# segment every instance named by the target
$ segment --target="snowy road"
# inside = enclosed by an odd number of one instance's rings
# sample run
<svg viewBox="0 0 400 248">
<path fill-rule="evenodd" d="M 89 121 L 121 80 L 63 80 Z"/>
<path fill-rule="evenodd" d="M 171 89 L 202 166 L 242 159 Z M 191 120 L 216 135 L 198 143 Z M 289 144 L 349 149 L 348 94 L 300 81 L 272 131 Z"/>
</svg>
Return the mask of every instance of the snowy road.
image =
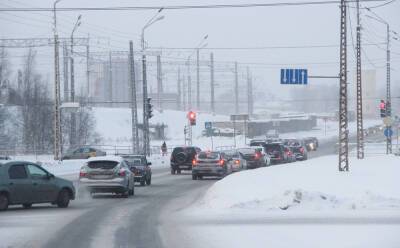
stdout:
<svg viewBox="0 0 400 248">
<path fill-rule="evenodd" d="M 285 227 L 290 230 L 305 226 L 312 231 L 320 228 L 329 230 L 334 229 L 341 233 L 339 225 L 354 226 L 360 226 L 367 224 L 379 233 L 382 229 L 382 234 L 387 233 L 386 228 L 393 232 L 393 226 L 399 227 L 400 219 L 389 220 L 384 218 L 343 220 L 339 219 L 330 220 L 312 218 L 295 220 L 274 218 L 261 220 L 243 219 L 226 220 L 221 219 L 207 220 L 183 219 L 179 213 L 202 196 L 215 180 L 192 181 L 190 176 L 186 174 L 171 176 L 167 168 L 153 168 L 153 184 L 149 187 L 136 187 L 135 196 L 128 199 L 122 199 L 109 195 L 99 196 L 94 199 L 88 198 L 74 200 L 69 209 L 60 209 L 46 205 L 35 206 L 31 209 L 25 210 L 18 206 L 0 214 L 0 248 L 23 247 L 50 247 L 68 248 L 72 246 L 76 248 L 85 247 L 155 247 L 194 247 L 193 241 L 199 247 L 225 247 L 229 245 L 236 247 L 230 240 L 227 244 L 221 241 L 229 237 L 217 235 L 221 229 L 229 231 L 231 235 L 245 239 L 256 239 L 258 231 L 276 233 L 273 235 L 283 235 L 276 231 Z M 322 144 L 317 152 L 311 154 L 310 158 L 334 153 L 335 139 Z M 202 234 L 208 237 L 201 244 L 197 243 L 204 238 L 195 234 Z M 242 227 L 249 231 L 246 235 L 241 233 Z M 365 236 L 372 230 L 368 229 L 364 231 Z M 216 243 L 208 244 L 212 240 L 220 241 Z M 263 236 L 260 241 L 269 239 Z"/>
</svg>

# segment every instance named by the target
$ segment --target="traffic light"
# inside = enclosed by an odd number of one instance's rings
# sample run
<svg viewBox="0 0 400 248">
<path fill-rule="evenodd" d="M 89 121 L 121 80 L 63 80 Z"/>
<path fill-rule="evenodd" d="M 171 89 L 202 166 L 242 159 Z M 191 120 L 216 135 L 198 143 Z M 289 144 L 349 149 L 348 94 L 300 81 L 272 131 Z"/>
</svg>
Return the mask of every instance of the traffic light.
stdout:
<svg viewBox="0 0 400 248">
<path fill-rule="evenodd" d="M 151 98 L 147 98 L 146 106 L 146 110 L 147 118 L 149 119 L 153 117 L 153 105 L 151 103 Z"/>
<path fill-rule="evenodd" d="M 191 110 L 188 114 L 188 118 L 191 126 L 197 125 L 196 124 L 196 113 L 192 111 Z"/>
<path fill-rule="evenodd" d="M 379 103 L 380 113 L 381 118 L 385 118 L 386 116 L 386 104 L 384 100 L 381 100 L 380 105 Z"/>
</svg>

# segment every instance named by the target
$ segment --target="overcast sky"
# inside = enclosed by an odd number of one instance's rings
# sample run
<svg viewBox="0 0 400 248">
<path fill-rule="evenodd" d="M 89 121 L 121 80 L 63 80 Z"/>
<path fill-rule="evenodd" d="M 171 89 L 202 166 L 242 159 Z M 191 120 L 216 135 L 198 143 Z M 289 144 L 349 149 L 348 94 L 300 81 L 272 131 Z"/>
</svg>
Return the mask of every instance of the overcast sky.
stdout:
<svg viewBox="0 0 400 248">
<path fill-rule="evenodd" d="M 339 5 L 331 5 L 283 7 L 240 8 L 232 9 L 165 10 L 161 13 L 166 17 L 146 31 L 146 40 L 149 47 L 195 47 L 204 36 L 208 34 L 207 48 L 226 47 L 259 47 L 282 46 L 339 45 Z M 204 49 L 201 53 L 202 59 L 208 59 L 210 51 L 214 52 L 216 61 L 239 61 L 241 73 L 246 66 L 251 66 L 257 85 L 257 89 L 274 92 L 288 92 L 288 86 L 279 86 L 279 69 L 283 67 L 308 68 L 310 75 L 338 75 L 339 46 L 326 48 L 243 50 L 220 50 Z M 92 39 L 91 50 L 105 51 L 112 50 L 128 50 L 128 39 L 135 41 L 135 48 L 139 48 L 139 38 L 142 27 L 157 11 L 114 11 L 58 12 L 58 27 L 60 36 L 69 36 L 77 16 L 82 14 L 82 24 L 75 36 L 87 37 L 88 33 Z M 52 12 L 0 12 L 0 28 L 2 38 L 23 37 L 52 37 Z M 132 0 L 120 1 L 92 0 L 62 0 L 57 7 L 145 6 L 227 4 L 250 3 L 238 0 L 190 1 L 177 0 L 173 1 L 136 1 Z M 364 46 L 363 69 L 377 69 L 378 84 L 383 86 L 385 81 L 385 51 L 374 45 Z M 378 43 L 380 47 L 384 48 L 386 26 L 364 17 L 368 11 L 362 10 L 363 43 Z M 391 24 L 391 28 L 400 34 L 400 0 L 373 10 Z M 53 1 L 41 0 L 0 0 L 0 7 L 52 7 Z M 48 77 L 52 78 L 52 49 L 39 49 L 38 54 L 39 67 Z M 400 41 L 392 41 L 392 82 L 400 82 Z M 175 58 L 187 57 L 188 53 L 164 50 L 163 55 Z M 354 50 L 349 46 L 349 71 L 354 74 Z M 22 56 L 24 51 L 12 49 L 13 64 L 19 64 L 14 60 Z M 220 74 L 216 79 L 229 84 L 231 75 Z M 355 40 L 355 9 L 350 9 L 352 26 Z M 329 83 L 337 83 L 337 80 L 330 80 L 310 81 L 310 84 Z M 279 1 L 252 0 L 251 3 L 270 3 Z M 376 6 L 380 2 L 362 4 L 362 6 Z M 352 40 L 349 26 L 348 41 L 350 45 Z M 93 43 L 97 38 L 102 38 L 103 43 Z M 352 83 L 353 77 L 351 73 L 348 78 Z M 301 0 L 289 0 L 286 2 L 296 2 Z M 393 96 L 398 96 L 400 92 L 394 92 Z M 208 74 L 201 76 L 208 80 Z M 80 78 L 85 78 L 82 70 Z M 356 6 L 352 2 L 349 6 Z"/>
</svg>

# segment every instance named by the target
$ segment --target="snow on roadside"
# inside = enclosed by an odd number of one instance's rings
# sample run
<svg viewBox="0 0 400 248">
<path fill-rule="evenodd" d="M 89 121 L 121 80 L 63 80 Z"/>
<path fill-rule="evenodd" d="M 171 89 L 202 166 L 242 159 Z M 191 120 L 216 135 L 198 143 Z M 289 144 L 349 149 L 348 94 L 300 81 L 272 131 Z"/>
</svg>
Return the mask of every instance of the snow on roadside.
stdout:
<svg viewBox="0 0 400 248">
<path fill-rule="evenodd" d="M 208 213 L 212 212 L 223 213 L 247 211 L 258 212 L 272 212 L 293 211 L 297 212 L 312 211 L 328 211 L 383 210 L 400 212 L 400 182 L 398 178 L 400 171 L 400 157 L 390 156 L 369 157 L 363 160 L 351 159 L 350 164 L 350 172 L 339 172 L 337 168 L 337 156 L 326 156 L 302 162 L 287 164 L 252 170 L 245 171 L 231 175 L 215 183 L 207 192 L 203 198 L 192 207 L 191 211 Z"/>
</svg>

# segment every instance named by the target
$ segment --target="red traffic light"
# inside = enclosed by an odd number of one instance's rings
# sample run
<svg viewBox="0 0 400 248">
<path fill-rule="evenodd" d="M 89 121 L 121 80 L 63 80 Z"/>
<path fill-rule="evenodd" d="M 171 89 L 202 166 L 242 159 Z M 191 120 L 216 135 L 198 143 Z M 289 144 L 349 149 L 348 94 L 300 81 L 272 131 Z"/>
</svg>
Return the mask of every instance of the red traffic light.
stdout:
<svg viewBox="0 0 400 248">
<path fill-rule="evenodd" d="M 187 115 L 191 126 L 196 125 L 196 113 L 192 111 L 188 112 L 188 115 Z"/>
</svg>

